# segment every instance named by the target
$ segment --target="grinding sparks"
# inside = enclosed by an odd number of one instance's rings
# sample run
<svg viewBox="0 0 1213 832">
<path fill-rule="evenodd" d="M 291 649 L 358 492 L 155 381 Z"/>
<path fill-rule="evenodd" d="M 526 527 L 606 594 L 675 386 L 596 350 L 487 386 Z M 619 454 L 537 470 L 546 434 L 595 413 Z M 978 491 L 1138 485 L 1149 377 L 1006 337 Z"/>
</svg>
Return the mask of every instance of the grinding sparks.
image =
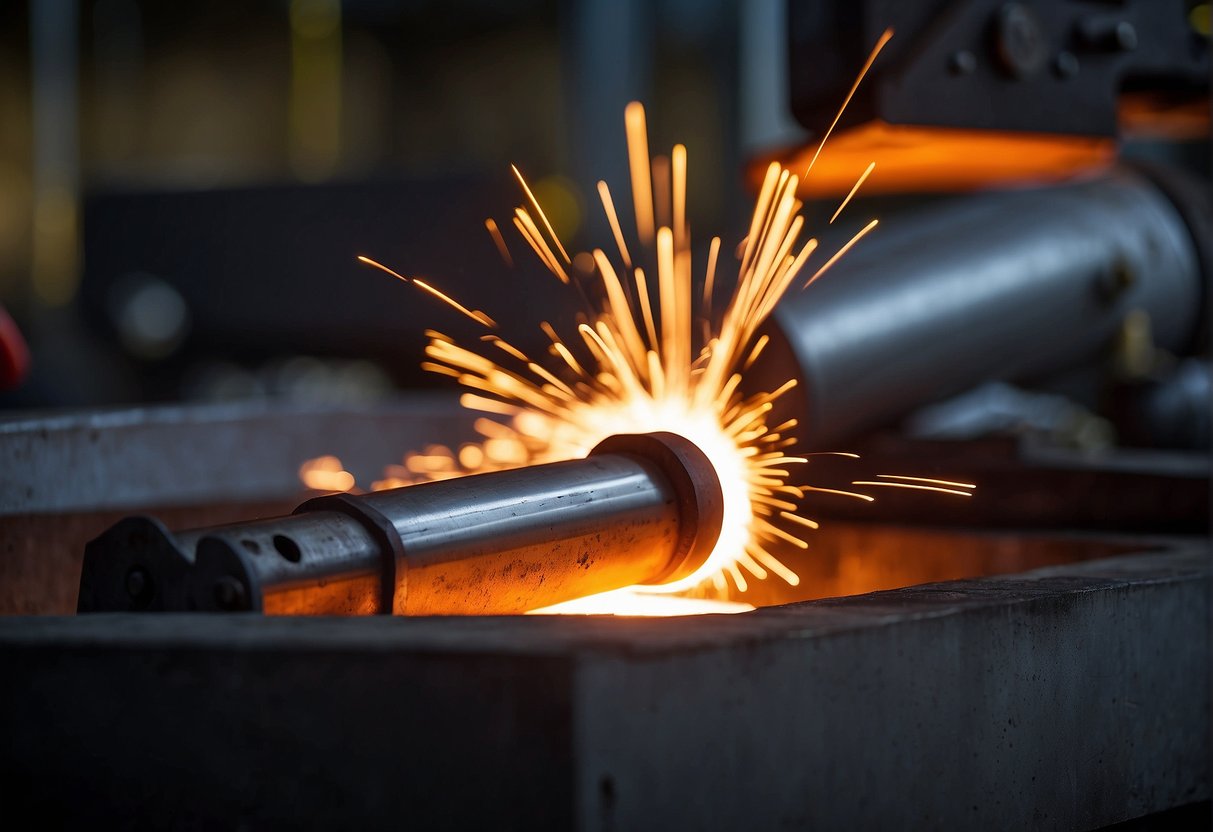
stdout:
<svg viewBox="0 0 1213 832">
<path fill-rule="evenodd" d="M 392 467 L 376 489 L 582 457 L 603 439 L 617 433 L 676 432 L 696 444 L 712 461 L 724 492 L 724 519 L 717 545 L 702 566 L 685 579 L 657 586 L 637 586 L 546 608 L 542 612 L 665 615 L 743 611 L 751 606 L 721 599 L 747 591 L 751 581 L 775 577 L 793 586 L 801 580 L 774 552 L 809 547 L 804 536 L 819 524 L 799 513 L 798 502 L 813 492 L 873 501 L 868 494 L 791 483 L 809 457 L 792 453 L 794 419 L 770 427 L 766 421 L 777 400 L 795 386 L 793 378 L 767 392 L 742 393 L 743 375 L 759 357 L 768 341 L 759 331 L 782 297 L 795 286 L 819 245 L 815 238 L 804 239 L 798 176 L 774 162 L 766 171 L 746 235 L 736 249 L 736 281 L 722 312 L 716 315 L 722 240 L 712 237 L 703 266 L 695 265 L 687 212 L 688 153 L 677 144 L 668 157 L 650 158 L 644 108 L 635 101 L 624 110 L 636 238 L 629 242 L 607 184 L 598 182 L 598 192 L 613 238 L 613 252 L 598 248 L 570 257 L 520 169 L 512 168 L 527 203 L 514 210 L 513 225 L 529 249 L 557 282 L 573 287 L 587 307 L 574 331 L 563 335 L 547 321 L 539 324 L 549 343 L 544 355 L 529 355 L 495 333 L 496 321 L 423 281 L 405 277 L 366 256 L 358 259 L 430 294 L 488 330 L 474 346 L 460 344 L 439 332 L 429 331 L 424 369 L 456 378 L 466 391 L 461 399 L 463 407 L 493 415 L 475 422 L 481 441 L 454 448 L 431 446 Z M 881 475 L 858 484 L 960 492 L 961 483 Z M 874 219 L 813 273 L 803 286 L 815 281 L 877 224 Z M 495 221 L 485 225 L 505 260 L 513 262 Z M 872 171 L 869 165 L 838 209 L 842 211 Z M 864 72 L 891 34 L 884 34 Z"/>
<path fill-rule="evenodd" d="M 652 610 L 651 595 L 724 595 L 774 575 L 794 586 L 800 578 L 773 553 L 777 547 L 808 548 L 803 535 L 818 524 L 796 512 L 805 489 L 791 484 L 794 471 L 808 459 L 790 452 L 792 420 L 770 429 L 766 420 L 777 399 L 796 385 L 791 378 L 772 391 L 741 393 L 742 375 L 759 356 L 768 340 L 758 331 L 818 247 L 815 238 L 803 239 L 802 203 L 795 196 L 800 177 L 774 163 L 768 169 L 739 258 L 735 287 L 720 316 L 714 316 L 721 242 L 714 237 L 697 275 L 686 208 L 688 156 L 685 146 L 675 145 L 665 166 L 650 163 L 643 107 L 635 102 L 627 108 L 625 121 L 634 189 L 636 241 L 625 235 L 608 188 L 600 183 L 599 193 L 614 239 L 612 252 L 597 248 L 586 254 L 586 269 L 565 269 L 583 257 L 570 258 L 520 170 L 513 168 L 527 204 L 515 211 L 515 226 L 541 264 L 560 283 L 572 282 L 591 306 L 570 339 L 546 322 L 540 326 L 550 343 L 546 356 L 530 356 L 497 334 L 491 318 L 416 278 L 406 278 L 366 257 L 363 261 L 434 295 L 487 330 L 476 347 L 459 344 L 438 332 L 430 332 L 426 368 L 455 377 L 469 391 L 461 401 L 466 407 L 509 418 L 506 423 L 486 418 L 475 423 L 483 441 L 457 449 L 429 448 L 406 459 L 404 476 L 378 485 L 398 485 L 416 475 L 432 479 L 582 457 L 607 435 L 672 430 L 694 442 L 713 462 L 725 495 L 724 525 L 713 553 L 693 575 L 665 585 L 634 587 L 626 604 L 616 592 L 557 611 Z M 675 603 L 670 609 L 702 611 L 699 606 Z"/>
</svg>

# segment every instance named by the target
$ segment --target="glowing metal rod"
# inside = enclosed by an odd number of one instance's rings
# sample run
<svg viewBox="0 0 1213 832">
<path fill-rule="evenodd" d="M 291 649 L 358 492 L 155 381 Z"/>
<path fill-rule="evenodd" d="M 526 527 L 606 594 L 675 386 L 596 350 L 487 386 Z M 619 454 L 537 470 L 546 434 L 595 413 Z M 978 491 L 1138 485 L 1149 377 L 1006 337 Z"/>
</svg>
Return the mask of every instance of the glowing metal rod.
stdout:
<svg viewBox="0 0 1213 832">
<path fill-rule="evenodd" d="M 285 517 L 171 534 L 151 518 L 128 518 L 87 546 L 80 594 L 80 611 L 155 610 L 247 611 L 284 614 L 514 614 L 575 598 L 637 584 L 666 585 L 692 575 L 709 558 L 722 526 L 723 497 L 715 469 L 699 448 L 674 433 L 609 436 L 587 458 L 414 485 L 358 496 L 344 494 L 315 498 Z"/>
</svg>

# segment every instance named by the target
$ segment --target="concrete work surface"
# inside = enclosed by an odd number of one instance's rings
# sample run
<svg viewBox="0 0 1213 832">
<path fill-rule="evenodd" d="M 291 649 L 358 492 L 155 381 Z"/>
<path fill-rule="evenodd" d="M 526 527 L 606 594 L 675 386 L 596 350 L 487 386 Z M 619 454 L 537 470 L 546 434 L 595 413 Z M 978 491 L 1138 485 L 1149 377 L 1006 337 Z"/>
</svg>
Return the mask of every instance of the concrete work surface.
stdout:
<svg viewBox="0 0 1213 832">
<path fill-rule="evenodd" d="M 5 815 L 73 826 L 542 829 L 1093 828 L 1209 799 L 1209 562 L 1205 540 L 1006 577 L 961 581 L 778 607 L 740 615 L 660 620 L 563 618 L 277 619 L 253 616 L 129 615 L 0 619 L 0 707 L 5 741 L 0 782 Z"/>
</svg>

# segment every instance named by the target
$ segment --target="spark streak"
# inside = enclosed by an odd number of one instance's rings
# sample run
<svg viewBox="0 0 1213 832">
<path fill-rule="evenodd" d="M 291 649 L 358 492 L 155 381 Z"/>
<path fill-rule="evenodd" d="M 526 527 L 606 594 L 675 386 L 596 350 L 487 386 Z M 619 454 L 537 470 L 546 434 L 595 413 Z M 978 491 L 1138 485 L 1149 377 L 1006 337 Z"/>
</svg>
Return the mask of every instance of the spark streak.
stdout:
<svg viewBox="0 0 1213 832">
<path fill-rule="evenodd" d="M 503 259 L 509 266 L 513 266 L 514 262 L 512 257 L 496 222 L 491 218 L 485 219 L 485 225 Z"/>
<path fill-rule="evenodd" d="M 855 235 L 844 245 L 822 266 L 817 271 L 805 284 L 803 288 L 807 288 L 827 271 L 861 239 L 874 228 L 877 226 L 879 220 L 873 219 L 859 232 Z"/>
<path fill-rule="evenodd" d="M 653 204 L 651 172 L 644 107 L 638 102 L 630 102 L 625 109 L 625 121 L 637 232 L 643 244 L 648 245 L 652 243 L 654 231 Z"/>
<path fill-rule="evenodd" d="M 388 267 L 368 257 L 362 255 L 358 255 L 357 260 L 380 270 L 406 283 L 410 282 L 408 278 L 402 275 Z"/>
<path fill-rule="evenodd" d="M 958 488 L 973 489 L 977 487 L 975 483 L 968 483 L 930 478 L 901 475 L 883 474 L 878 474 L 877 478 L 896 480 L 900 480 L 933 484 L 937 485 L 950 486 Z"/>
<path fill-rule="evenodd" d="M 872 486 L 878 486 L 936 492 L 968 497 L 972 496 L 971 492 L 934 486 L 906 483 L 879 481 L 853 481 L 851 485 Z"/>
<path fill-rule="evenodd" d="M 530 202 L 542 221 L 551 238 L 556 244 L 566 265 L 571 262 L 570 258 L 562 245 L 546 215 L 524 178 L 516 166 L 511 165 L 512 170 Z"/>
<path fill-rule="evenodd" d="M 882 34 L 855 80 L 832 123 L 824 135 L 805 172 L 805 177 L 809 174 L 826 143 L 842 116 L 864 78 L 879 54 L 892 37 L 894 32 L 892 28 L 888 28 Z"/>
<path fill-rule="evenodd" d="M 476 322 L 491 328 L 496 326 L 495 322 L 482 312 L 470 310 L 449 296 L 419 279 L 414 278 L 412 282 L 417 286 L 450 306 Z"/>
<path fill-rule="evenodd" d="M 831 225 L 850 202 L 875 168 L 876 163 L 874 161 L 869 163 L 865 170 L 858 179 L 848 194 L 840 204 L 829 221 Z"/>
</svg>

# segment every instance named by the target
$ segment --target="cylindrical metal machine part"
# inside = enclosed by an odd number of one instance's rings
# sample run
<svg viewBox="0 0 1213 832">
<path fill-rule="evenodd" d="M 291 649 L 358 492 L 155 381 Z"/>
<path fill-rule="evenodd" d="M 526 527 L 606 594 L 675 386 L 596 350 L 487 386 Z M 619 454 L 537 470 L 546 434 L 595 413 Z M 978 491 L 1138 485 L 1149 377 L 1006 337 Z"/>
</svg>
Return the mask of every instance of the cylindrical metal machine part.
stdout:
<svg viewBox="0 0 1213 832">
<path fill-rule="evenodd" d="M 305 511 L 282 517 L 206 530 L 198 539 L 194 566 L 190 578 L 190 608 L 208 611 L 257 611 L 286 614 L 370 614 L 392 611 L 388 602 L 393 562 L 371 530 L 356 518 L 338 511 Z"/>
<path fill-rule="evenodd" d="M 989 380 L 1033 380 L 1098 359 L 1109 350 L 1127 314 L 1139 309 L 1148 315 L 1157 346 L 1176 352 L 1191 347 L 1200 324 L 1205 292 L 1194 234 L 1176 207 L 1145 175 L 1120 169 L 1097 179 L 1038 189 L 1007 191 L 958 199 L 891 219 L 852 250 L 810 289 L 784 298 L 765 328 L 771 341 L 745 380 L 750 390 L 772 389 L 793 376 L 800 383 L 782 399 L 779 413 L 798 418 L 801 445 L 821 449 L 926 404 Z"/>
<path fill-rule="evenodd" d="M 284 614 L 498 614 L 515 613 L 633 584 L 659 584 L 688 576 L 708 558 L 719 534 L 724 509 L 720 485 L 709 459 L 687 439 L 668 433 L 611 436 L 584 459 L 416 485 L 360 496 L 338 495 L 310 500 L 289 516 L 184 533 L 197 546 L 193 556 L 173 550 L 173 539 L 154 521 L 135 518 L 122 522 L 89 546 L 82 581 L 81 610 L 122 608 L 224 610 L 251 610 Z M 136 605 L 120 588 L 110 588 L 132 564 L 145 570 L 153 580 Z M 172 565 L 188 563 L 185 606 L 175 607 L 183 594 L 178 586 L 155 587 L 155 576 L 178 574 L 163 567 L 165 550 Z"/>
</svg>

